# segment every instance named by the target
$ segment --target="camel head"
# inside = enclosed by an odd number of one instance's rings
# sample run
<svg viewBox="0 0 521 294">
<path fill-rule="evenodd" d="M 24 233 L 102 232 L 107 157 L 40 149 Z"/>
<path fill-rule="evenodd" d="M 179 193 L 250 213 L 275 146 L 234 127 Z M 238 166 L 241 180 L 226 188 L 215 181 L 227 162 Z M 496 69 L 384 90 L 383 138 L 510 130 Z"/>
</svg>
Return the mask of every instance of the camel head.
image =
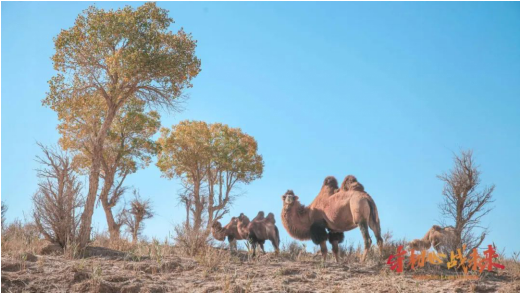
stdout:
<svg viewBox="0 0 521 294">
<path fill-rule="evenodd" d="M 212 225 L 212 229 L 216 231 L 220 231 L 222 228 L 222 224 L 218 221 L 214 221 Z"/>
<path fill-rule="evenodd" d="M 282 199 L 284 204 L 284 208 L 289 209 L 294 203 L 298 201 L 299 197 L 295 195 L 293 191 L 292 190 L 288 190 L 282 197 Z"/>
</svg>

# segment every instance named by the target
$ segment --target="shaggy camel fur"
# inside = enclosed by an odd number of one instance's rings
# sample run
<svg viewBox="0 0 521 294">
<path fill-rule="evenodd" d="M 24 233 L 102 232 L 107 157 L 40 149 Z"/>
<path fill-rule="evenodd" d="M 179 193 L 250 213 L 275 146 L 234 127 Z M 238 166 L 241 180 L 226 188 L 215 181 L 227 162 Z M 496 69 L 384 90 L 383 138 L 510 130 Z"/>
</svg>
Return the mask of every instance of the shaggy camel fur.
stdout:
<svg viewBox="0 0 521 294">
<path fill-rule="evenodd" d="M 320 244 L 322 254 L 325 262 L 327 255 L 326 240 L 331 243 L 336 260 L 339 261 L 339 252 L 338 243 L 342 242 L 344 237 L 343 232 L 359 227 L 364 238 L 365 248 L 362 258 L 364 261 L 372 243 L 368 229 L 368 225 L 374 233 L 381 253 L 383 242 L 380 230 L 380 222 L 376 206 L 370 195 L 366 193 L 363 187 L 354 176 L 350 175 L 344 179 L 340 190 L 334 177 L 326 177 L 319 194 L 311 205 L 307 207 L 301 204 L 292 190 L 288 190 L 282 197 L 283 203 L 282 217 L 283 225 L 291 236 L 300 240 L 311 240 L 316 244 Z"/>
<path fill-rule="evenodd" d="M 224 241 L 227 236 L 230 246 L 230 250 L 237 249 L 237 245 L 236 240 L 243 240 L 243 239 L 239 232 L 237 227 L 238 221 L 237 217 L 233 217 L 227 225 L 223 227 L 219 221 L 216 221 L 213 223 L 211 231 L 213 236 L 216 240 Z"/>
<path fill-rule="evenodd" d="M 238 230 L 241 235 L 243 239 L 247 239 L 252 244 L 253 252 L 253 256 L 255 256 L 257 243 L 259 244 L 261 249 L 265 254 L 264 245 L 265 240 L 270 240 L 276 252 L 278 253 L 280 240 L 278 228 L 275 226 L 275 222 L 274 213 L 269 213 L 264 219 L 264 212 L 260 211 L 256 217 L 250 222 L 249 218 L 242 213 L 238 218 Z"/>
<path fill-rule="evenodd" d="M 432 246 L 438 252 L 446 248 L 450 247 L 452 242 L 455 240 L 456 236 L 454 227 L 450 226 L 443 228 L 437 225 L 433 225 L 432 227 L 426 234 L 422 239 L 415 239 L 409 243 L 409 249 L 418 251 L 427 250 Z"/>
</svg>

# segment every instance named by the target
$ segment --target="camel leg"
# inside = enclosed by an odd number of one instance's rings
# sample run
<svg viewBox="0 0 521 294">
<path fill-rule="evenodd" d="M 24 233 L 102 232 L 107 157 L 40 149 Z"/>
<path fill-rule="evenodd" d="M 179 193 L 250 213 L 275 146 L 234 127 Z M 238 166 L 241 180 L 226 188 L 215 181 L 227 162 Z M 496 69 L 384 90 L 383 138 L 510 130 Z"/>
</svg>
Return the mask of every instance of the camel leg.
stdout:
<svg viewBox="0 0 521 294">
<path fill-rule="evenodd" d="M 327 245 L 325 240 L 320 243 L 321 251 L 323 258 L 323 262 L 326 262 L 327 254 Z"/>
<path fill-rule="evenodd" d="M 367 221 L 363 220 L 363 221 L 359 223 L 359 225 L 364 241 L 364 252 L 362 256 L 362 260 L 360 261 L 364 262 L 366 258 L 368 252 L 371 246 L 372 241 L 371 240 L 369 233 Z"/>
<path fill-rule="evenodd" d="M 344 233 L 342 232 L 336 232 L 330 231 L 328 235 L 329 242 L 332 244 L 332 250 L 334 254 L 337 263 L 341 262 L 340 261 L 339 256 L 339 243 L 343 242 L 344 238 Z"/>
<path fill-rule="evenodd" d="M 370 229 L 372 230 L 374 234 L 377 241 L 377 244 L 379 248 L 380 255 L 382 256 L 383 254 L 383 239 L 381 236 L 381 231 L 379 223 L 375 223 L 374 221 L 370 221 L 369 224 Z"/>
<path fill-rule="evenodd" d="M 265 254 L 266 253 L 264 249 L 264 243 L 259 243 L 259 245 L 263 254 Z"/>
<path fill-rule="evenodd" d="M 339 251 L 338 240 L 333 241 L 329 242 L 332 244 L 332 250 L 334 254 L 336 261 L 337 263 L 341 262 L 339 260 Z"/>
<path fill-rule="evenodd" d="M 234 251 L 235 248 L 235 252 L 237 247 L 236 239 L 232 236 L 228 236 L 228 240 L 230 249 L 230 252 Z"/>
<path fill-rule="evenodd" d="M 255 257 L 256 253 L 256 246 L 257 246 L 256 242 L 252 242 L 250 243 L 252 247 L 252 252 L 253 250 L 252 254 L 252 257 Z"/>
<path fill-rule="evenodd" d="M 276 254 L 280 253 L 279 252 L 279 248 L 277 240 L 274 238 L 270 238 L 270 242 L 271 242 Z"/>
</svg>

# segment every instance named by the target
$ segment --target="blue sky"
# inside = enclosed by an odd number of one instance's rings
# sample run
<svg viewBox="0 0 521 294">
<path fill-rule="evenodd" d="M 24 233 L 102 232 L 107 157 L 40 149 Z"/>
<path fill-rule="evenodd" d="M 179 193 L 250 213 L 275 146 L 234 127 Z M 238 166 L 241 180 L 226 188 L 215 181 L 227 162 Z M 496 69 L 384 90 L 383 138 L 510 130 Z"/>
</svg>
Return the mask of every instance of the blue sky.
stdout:
<svg viewBox="0 0 521 294">
<path fill-rule="evenodd" d="M 520 250 L 520 156 L 520 117 L 519 2 L 436 2 L 406 3 L 400 2 L 306 3 L 160 2 L 159 6 L 168 9 L 175 20 L 173 31 L 182 27 L 198 41 L 197 55 L 202 60 L 202 70 L 187 93 L 191 96 L 182 113 L 162 113 L 162 126 L 169 126 L 185 119 L 221 122 L 241 129 L 256 138 L 265 162 L 263 178 L 241 188 L 245 195 L 237 200 L 231 210 L 232 215 L 245 214 L 253 216 L 260 210 L 275 213 L 283 241 L 291 241 L 280 222 L 281 196 L 287 189 L 293 189 L 304 204 L 309 204 L 318 192 L 324 178 L 330 174 L 341 180 L 348 174 L 354 174 L 374 198 L 378 207 L 383 231 L 391 230 L 396 238 L 419 238 L 440 218 L 437 206 L 441 201 L 442 184 L 435 176 L 451 168 L 453 151 L 472 148 L 481 167 L 483 184 L 496 184 L 494 209 L 482 222 L 492 230 L 486 243 L 494 243 L 508 253 Z M 35 155 L 40 154 L 36 142 L 53 145 L 58 139 L 56 113 L 40 104 L 48 88 L 47 82 L 55 73 L 52 68 L 53 36 L 72 25 L 77 15 L 91 4 L 87 2 L 2 2 L 1 101 L 2 176 L 1 196 L 9 207 L 7 221 L 31 215 L 31 197 L 37 186 Z M 145 235 L 164 239 L 184 217 L 184 211 L 177 201 L 179 181 L 162 178 L 155 164 L 128 177 L 126 184 L 139 189 L 142 195 L 152 199 L 157 216 L 146 222 Z M 100 230 L 106 228 L 103 212 L 99 206 L 95 213 L 93 226 Z M 346 233 L 346 241 L 358 243 L 362 239 L 358 229 Z M 99 2 L 99 8 L 123 7 L 123 2 Z"/>
</svg>

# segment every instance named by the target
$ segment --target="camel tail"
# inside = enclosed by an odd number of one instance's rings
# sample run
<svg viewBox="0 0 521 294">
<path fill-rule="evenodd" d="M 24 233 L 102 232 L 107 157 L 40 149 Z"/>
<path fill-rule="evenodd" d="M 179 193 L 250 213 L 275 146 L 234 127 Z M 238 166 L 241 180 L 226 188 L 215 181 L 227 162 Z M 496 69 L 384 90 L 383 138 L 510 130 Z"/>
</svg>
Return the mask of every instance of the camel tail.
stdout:
<svg viewBox="0 0 521 294">
<path fill-rule="evenodd" d="M 370 209 L 370 217 L 374 224 L 377 224 L 379 228 L 379 219 L 377 213 L 376 206 L 372 198 L 367 198 Z"/>
</svg>

